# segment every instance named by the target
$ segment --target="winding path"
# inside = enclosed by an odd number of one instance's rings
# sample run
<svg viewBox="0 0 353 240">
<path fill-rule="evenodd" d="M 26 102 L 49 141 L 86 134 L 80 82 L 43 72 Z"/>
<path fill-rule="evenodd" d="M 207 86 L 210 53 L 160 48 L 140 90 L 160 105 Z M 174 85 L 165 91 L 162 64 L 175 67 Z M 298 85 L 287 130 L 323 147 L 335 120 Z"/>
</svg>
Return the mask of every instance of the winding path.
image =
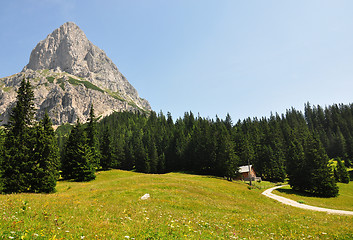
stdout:
<svg viewBox="0 0 353 240">
<path fill-rule="evenodd" d="M 282 186 L 278 186 L 265 190 L 262 194 L 268 197 L 278 201 L 284 204 L 299 208 L 311 210 L 316 211 L 324 212 L 332 214 L 348 215 L 352 215 L 353 217 L 353 211 L 338 210 L 325 208 L 317 207 L 299 203 L 296 201 L 283 197 L 273 194 L 272 191 L 274 190 L 282 187 L 286 185 L 280 185 Z"/>
</svg>

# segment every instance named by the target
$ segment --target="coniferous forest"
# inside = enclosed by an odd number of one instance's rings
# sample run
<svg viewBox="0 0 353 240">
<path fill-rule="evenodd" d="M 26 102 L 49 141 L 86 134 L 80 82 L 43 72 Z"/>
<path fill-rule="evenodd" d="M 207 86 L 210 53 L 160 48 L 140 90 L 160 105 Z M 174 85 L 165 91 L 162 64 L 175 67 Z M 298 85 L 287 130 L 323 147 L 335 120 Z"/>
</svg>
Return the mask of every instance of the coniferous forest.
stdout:
<svg viewBox="0 0 353 240">
<path fill-rule="evenodd" d="M 337 196 L 338 192 L 337 182 L 349 182 L 348 168 L 352 166 L 353 154 L 353 105 L 333 105 L 324 108 L 305 104 L 304 113 L 293 108 L 281 115 L 273 114 L 268 118 L 250 118 L 233 123 L 229 114 L 223 119 L 212 119 L 196 116 L 191 112 L 186 112 L 183 117 L 173 120 L 170 112 L 165 116 L 162 112 L 158 114 L 152 111 L 148 113 L 116 112 L 107 117 L 97 120 L 92 105 L 90 111 L 90 117 L 86 124 L 79 121 L 73 126 L 65 125 L 58 128 L 55 137 L 50 120 L 47 115 L 39 122 L 34 120 L 33 95 L 29 81 L 23 81 L 19 90 L 16 104 L 12 111 L 10 122 L 1 131 L 1 155 L 0 166 L 2 191 L 6 193 L 17 192 L 53 192 L 60 173 L 61 178 L 77 181 L 89 181 L 95 179 L 95 171 L 113 168 L 156 174 L 161 174 L 174 171 L 180 171 L 224 177 L 231 181 L 238 175 L 238 166 L 252 164 L 258 176 L 265 180 L 282 183 L 286 178 L 293 189 L 325 197 Z"/>
</svg>

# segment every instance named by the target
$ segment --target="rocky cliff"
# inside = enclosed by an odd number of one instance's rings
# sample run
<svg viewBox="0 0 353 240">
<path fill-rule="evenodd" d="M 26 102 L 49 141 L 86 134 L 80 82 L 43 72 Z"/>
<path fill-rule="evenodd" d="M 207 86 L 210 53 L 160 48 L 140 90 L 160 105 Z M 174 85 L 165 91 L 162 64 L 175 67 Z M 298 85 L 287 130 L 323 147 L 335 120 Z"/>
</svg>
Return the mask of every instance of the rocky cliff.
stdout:
<svg viewBox="0 0 353 240">
<path fill-rule="evenodd" d="M 29 62 L 20 73 L 4 78 L 0 79 L 0 114 L 4 124 L 8 121 L 10 110 L 16 99 L 16 91 L 23 77 L 29 78 L 34 87 L 35 99 L 35 105 L 37 109 L 37 118 L 41 118 L 47 110 L 54 124 L 58 125 L 66 122 L 73 123 L 79 118 L 84 122 L 88 117 L 90 104 L 94 105 L 96 115 L 105 115 L 115 111 L 151 111 L 149 103 L 144 99 L 140 98 L 136 90 L 119 71 L 115 64 L 111 61 L 103 51 L 89 41 L 82 30 L 74 23 L 68 22 L 48 35 L 46 39 L 40 41 L 31 53 Z"/>
</svg>

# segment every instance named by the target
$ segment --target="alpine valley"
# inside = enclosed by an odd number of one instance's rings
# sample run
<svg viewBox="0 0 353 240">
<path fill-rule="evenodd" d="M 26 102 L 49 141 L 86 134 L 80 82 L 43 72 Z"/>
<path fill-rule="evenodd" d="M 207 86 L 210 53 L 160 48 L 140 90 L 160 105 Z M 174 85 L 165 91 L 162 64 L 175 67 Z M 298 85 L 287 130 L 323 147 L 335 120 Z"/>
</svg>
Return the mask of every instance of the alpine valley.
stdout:
<svg viewBox="0 0 353 240">
<path fill-rule="evenodd" d="M 40 120 L 46 111 L 55 126 L 64 123 L 74 123 L 79 119 L 84 122 L 88 117 L 91 104 L 93 104 L 97 116 L 104 116 L 116 111 L 139 111 L 144 112 L 152 110 L 147 100 L 140 98 L 136 90 L 119 71 L 115 64 L 108 58 L 104 51 L 94 45 L 89 41 L 84 33 L 75 23 L 67 22 L 47 36 L 44 40 L 40 41 L 31 53 L 29 62 L 20 73 L 0 79 L 0 103 L 1 125 L 8 122 L 11 109 L 14 105 L 16 100 L 16 92 L 23 78 L 29 79 L 34 89 L 35 103 L 35 107 L 37 110 L 36 118 Z"/>
</svg>

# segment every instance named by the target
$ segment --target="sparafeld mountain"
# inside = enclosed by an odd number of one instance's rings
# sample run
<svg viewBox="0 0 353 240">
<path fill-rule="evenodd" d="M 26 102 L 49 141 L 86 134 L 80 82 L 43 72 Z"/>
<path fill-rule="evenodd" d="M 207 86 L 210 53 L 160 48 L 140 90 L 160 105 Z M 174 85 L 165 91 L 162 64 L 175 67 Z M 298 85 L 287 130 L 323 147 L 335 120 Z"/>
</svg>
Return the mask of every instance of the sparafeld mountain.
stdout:
<svg viewBox="0 0 353 240">
<path fill-rule="evenodd" d="M 47 36 L 47 38 L 39 42 L 30 55 L 30 61 L 20 73 L 0 79 L 0 110 L 2 123 L 7 123 L 11 109 L 16 99 L 16 91 L 23 77 L 29 78 L 34 88 L 35 100 L 35 105 L 37 109 L 37 118 L 41 118 L 46 110 L 55 125 L 57 125 L 68 122 L 73 124 L 78 118 L 84 122 L 88 117 L 90 105 L 93 104 L 97 116 L 106 115 L 114 111 L 150 111 L 151 108 L 147 100 L 140 98 L 136 90 L 119 71 L 115 64 L 111 61 L 103 51 L 89 41 L 82 30 L 75 24 L 71 22 L 67 22 Z"/>
</svg>

